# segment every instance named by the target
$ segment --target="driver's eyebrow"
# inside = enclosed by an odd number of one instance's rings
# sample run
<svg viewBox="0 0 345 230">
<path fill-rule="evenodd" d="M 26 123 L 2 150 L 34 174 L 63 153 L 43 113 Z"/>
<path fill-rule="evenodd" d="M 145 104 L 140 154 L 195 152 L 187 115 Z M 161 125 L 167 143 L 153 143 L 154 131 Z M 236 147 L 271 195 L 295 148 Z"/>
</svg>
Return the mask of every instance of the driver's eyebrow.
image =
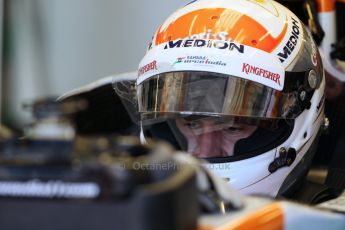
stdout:
<svg viewBox="0 0 345 230">
<path fill-rule="evenodd" d="M 236 122 L 233 120 L 219 119 L 215 119 L 214 122 L 215 124 L 222 125 L 222 124 L 231 126 L 234 125 L 238 124 L 238 122 Z"/>
</svg>

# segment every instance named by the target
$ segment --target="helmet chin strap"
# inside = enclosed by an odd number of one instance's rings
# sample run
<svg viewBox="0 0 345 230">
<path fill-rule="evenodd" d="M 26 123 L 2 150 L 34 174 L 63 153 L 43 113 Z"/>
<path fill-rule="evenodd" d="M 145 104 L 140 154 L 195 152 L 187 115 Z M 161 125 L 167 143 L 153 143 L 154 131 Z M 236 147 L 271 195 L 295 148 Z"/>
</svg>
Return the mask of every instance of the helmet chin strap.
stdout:
<svg viewBox="0 0 345 230">
<path fill-rule="evenodd" d="M 147 144 L 147 142 L 144 135 L 142 121 L 140 121 L 140 140 L 141 144 Z"/>
</svg>

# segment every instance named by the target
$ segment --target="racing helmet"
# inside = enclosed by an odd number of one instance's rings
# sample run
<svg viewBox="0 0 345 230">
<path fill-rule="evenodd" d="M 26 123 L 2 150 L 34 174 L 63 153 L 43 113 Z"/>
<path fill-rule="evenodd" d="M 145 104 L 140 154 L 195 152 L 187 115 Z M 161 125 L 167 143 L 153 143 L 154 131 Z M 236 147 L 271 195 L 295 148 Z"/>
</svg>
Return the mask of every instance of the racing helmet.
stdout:
<svg viewBox="0 0 345 230">
<path fill-rule="evenodd" d="M 324 91 L 325 83 L 324 72 L 318 49 L 309 32 L 296 15 L 275 1 L 265 0 L 198 0 L 190 3 L 176 11 L 161 24 L 155 33 L 144 57 L 139 65 L 137 83 L 138 110 L 145 135 L 167 140 L 181 150 L 205 160 L 207 166 L 217 174 L 227 180 L 244 194 L 264 194 L 274 196 L 287 194 L 295 189 L 297 183 L 306 173 L 311 162 L 321 128 L 324 123 Z"/>
</svg>

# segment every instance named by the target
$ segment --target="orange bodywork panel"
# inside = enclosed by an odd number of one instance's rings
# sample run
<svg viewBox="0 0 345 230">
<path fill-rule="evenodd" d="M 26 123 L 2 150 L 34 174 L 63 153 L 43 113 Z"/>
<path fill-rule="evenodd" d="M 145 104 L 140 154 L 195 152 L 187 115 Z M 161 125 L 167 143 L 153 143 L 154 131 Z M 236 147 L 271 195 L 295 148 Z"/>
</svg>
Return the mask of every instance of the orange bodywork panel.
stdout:
<svg viewBox="0 0 345 230">
<path fill-rule="evenodd" d="M 274 203 L 270 204 L 259 209 L 249 214 L 234 220 L 221 226 L 215 227 L 209 227 L 207 226 L 203 227 L 199 227 L 198 230 L 251 230 L 255 229 L 256 230 L 284 230 L 284 213 L 281 205 L 277 202 Z"/>
<path fill-rule="evenodd" d="M 318 12 L 328 12 L 335 11 L 335 5 L 336 1 L 334 0 L 317 0 Z"/>
</svg>

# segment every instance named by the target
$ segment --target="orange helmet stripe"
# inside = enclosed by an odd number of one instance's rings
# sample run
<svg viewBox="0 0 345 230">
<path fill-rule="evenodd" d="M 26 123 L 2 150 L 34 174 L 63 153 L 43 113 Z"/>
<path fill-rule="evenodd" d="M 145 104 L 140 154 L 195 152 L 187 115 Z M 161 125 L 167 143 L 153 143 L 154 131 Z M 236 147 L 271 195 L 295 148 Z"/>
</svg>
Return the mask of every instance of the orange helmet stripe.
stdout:
<svg viewBox="0 0 345 230">
<path fill-rule="evenodd" d="M 280 43 L 284 37 L 287 31 L 287 22 L 285 25 L 281 33 L 275 38 L 259 23 L 250 17 L 239 12 L 227 9 L 219 8 L 215 8 L 213 9 L 202 9 L 190 12 L 180 17 L 176 20 L 170 23 L 164 30 L 160 27 L 157 33 L 155 43 L 158 45 L 171 40 L 182 39 L 199 35 L 203 35 L 205 39 L 221 39 L 220 37 L 227 33 L 226 40 L 233 40 L 242 44 L 254 47 L 271 53 Z"/>
</svg>

